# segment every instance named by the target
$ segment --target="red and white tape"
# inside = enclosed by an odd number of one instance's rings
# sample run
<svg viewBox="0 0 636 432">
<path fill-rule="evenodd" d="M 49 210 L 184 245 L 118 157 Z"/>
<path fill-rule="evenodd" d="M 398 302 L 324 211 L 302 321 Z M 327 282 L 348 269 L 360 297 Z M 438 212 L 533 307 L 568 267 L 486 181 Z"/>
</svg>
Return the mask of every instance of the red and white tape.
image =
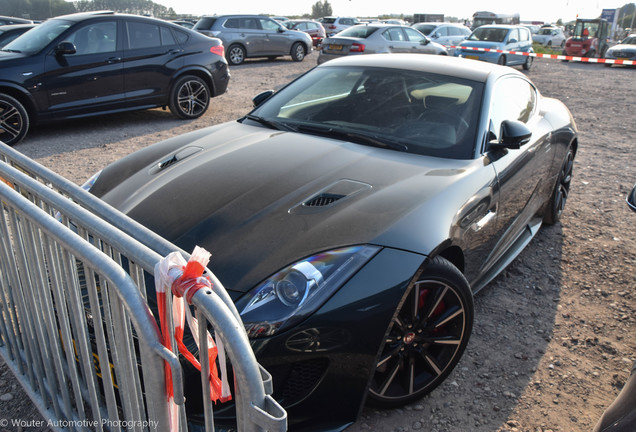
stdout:
<svg viewBox="0 0 636 432">
<path fill-rule="evenodd" d="M 456 46 L 450 46 L 450 48 L 483 52 L 493 52 L 505 54 L 520 55 L 541 58 L 547 58 L 561 60 L 584 62 L 605 64 L 628 65 L 636 65 L 636 61 L 632 60 L 614 59 L 607 59 L 583 57 L 550 54 L 536 53 L 521 52 L 490 49 L 478 47 Z"/>
</svg>

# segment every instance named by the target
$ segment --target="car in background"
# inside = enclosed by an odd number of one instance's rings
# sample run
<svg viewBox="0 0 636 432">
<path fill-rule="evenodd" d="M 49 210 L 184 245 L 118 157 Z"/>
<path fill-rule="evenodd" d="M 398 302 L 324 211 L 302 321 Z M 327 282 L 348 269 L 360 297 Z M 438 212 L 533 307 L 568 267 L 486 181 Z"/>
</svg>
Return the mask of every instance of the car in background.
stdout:
<svg viewBox="0 0 636 432">
<path fill-rule="evenodd" d="M 636 34 L 630 34 L 627 38 L 623 39 L 620 43 L 613 46 L 608 49 L 605 54 L 605 59 L 620 60 L 629 60 L 633 61 L 636 60 Z M 609 68 L 613 65 L 609 63 L 604 64 Z"/>
<path fill-rule="evenodd" d="M 349 17 L 330 17 L 322 17 L 320 22 L 321 22 L 325 30 L 327 38 L 347 28 L 361 23 L 357 18 Z"/>
<path fill-rule="evenodd" d="M 356 420 L 365 401 L 381 407 L 396 407 L 417 401 L 445 381 L 458 362 L 469 341 L 475 312 L 472 296 L 497 276 L 525 247 L 543 224 L 558 223 L 567 200 L 578 141 L 577 128 L 565 104 L 543 96 L 523 73 L 511 68 L 447 56 L 397 54 L 344 57 L 315 67 L 277 92 L 269 91 L 255 97 L 256 108 L 237 121 L 211 126 L 147 147 L 105 168 L 96 176 L 90 192 L 186 251 L 199 245 L 212 253 L 214 272 L 227 288 L 237 307 L 259 363 L 272 375 L 273 396 L 286 409 L 290 430 L 340 431 Z M 193 375 L 184 377 L 186 397 L 201 392 L 201 377 L 193 367 Z M 222 426 L 232 414 L 232 404 L 214 406 L 214 424 Z M 177 195 L 180 211 L 161 210 Z"/>
<path fill-rule="evenodd" d="M 171 20 L 170 22 L 184 27 L 190 29 L 192 29 L 195 23 L 195 22 L 184 20 Z"/>
<path fill-rule="evenodd" d="M 533 42 L 548 47 L 556 47 L 563 48 L 567 39 L 561 28 L 552 26 L 543 26 L 537 33 L 532 36 Z"/>
<path fill-rule="evenodd" d="M 475 29 L 467 39 L 459 44 L 458 48 L 455 52 L 456 56 L 510 66 L 517 65 L 522 65 L 524 70 L 530 70 L 534 57 L 520 54 L 510 54 L 509 51 L 518 52 L 533 53 L 532 42 L 532 38 L 530 32 L 526 27 L 517 25 L 485 25 Z M 491 51 L 480 51 L 477 49 L 487 49 Z"/>
<path fill-rule="evenodd" d="M 21 24 L 34 24 L 34 21 L 26 19 L 14 17 L 6 16 L 0 16 L 0 26 L 6 25 Z"/>
<path fill-rule="evenodd" d="M 284 22 L 291 20 L 289 18 L 282 16 L 273 16 L 272 18 L 277 21 L 285 23 Z"/>
<path fill-rule="evenodd" d="M 322 42 L 326 35 L 324 28 L 320 22 L 312 20 L 289 20 L 282 23 L 285 27 L 291 30 L 295 30 L 302 31 L 310 35 L 314 47 L 319 46 Z"/>
<path fill-rule="evenodd" d="M 413 24 L 412 27 L 421 32 L 435 42 L 445 46 L 445 47 L 456 46 L 464 40 L 471 34 L 471 29 L 461 24 L 432 22 L 433 23 L 422 22 Z"/>
<path fill-rule="evenodd" d="M 12 25 L 6 25 L 0 26 L 0 49 L 21 35 L 35 26 L 37 24 L 14 24 Z"/>
<path fill-rule="evenodd" d="M 316 63 L 321 64 L 327 61 L 344 56 L 383 53 L 407 53 L 448 55 L 445 47 L 431 40 L 410 26 L 405 26 L 377 23 L 372 24 L 362 24 L 350 27 L 335 35 L 324 40 Z"/>
<path fill-rule="evenodd" d="M 203 115 L 210 103 L 210 98 L 225 93 L 230 78 L 223 46 L 219 39 L 212 39 L 164 20 L 109 12 L 86 12 L 52 18 L 36 26 L 8 44 L 0 52 L 0 140 L 11 146 L 19 143 L 26 135 L 31 123 L 49 122 L 64 119 L 73 119 L 110 113 L 167 106 L 177 118 L 193 119 Z"/>
<path fill-rule="evenodd" d="M 272 60 L 281 56 L 291 56 L 293 61 L 303 61 L 306 55 L 310 54 L 313 46 L 311 37 L 305 32 L 287 29 L 279 22 L 270 17 L 259 15 L 223 15 L 202 17 L 192 29 L 210 37 L 219 38 L 226 48 L 226 58 L 231 65 L 239 65 L 249 58 L 267 57 Z"/>
</svg>

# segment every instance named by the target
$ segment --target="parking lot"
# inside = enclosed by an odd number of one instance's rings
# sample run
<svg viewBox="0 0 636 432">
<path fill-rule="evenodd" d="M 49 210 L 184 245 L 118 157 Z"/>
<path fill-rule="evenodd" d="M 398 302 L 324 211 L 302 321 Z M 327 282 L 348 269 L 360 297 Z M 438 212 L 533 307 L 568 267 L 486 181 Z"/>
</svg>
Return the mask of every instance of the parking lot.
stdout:
<svg viewBox="0 0 636 432">
<path fill-rule="evenodd" d="M 405 408 L 383 411 L 366 408 L 351 431 L 375 430 L 480 431 L 514 430 L 525 431 L 588 431 L 619 391 L 635 358 L 636 346 L 634 287 L 636 283 L 636 215 L 629 211 L 623 199 L 636 181 L 636 167 L 634 155 L 636 69 L 538 59 L 527 74 L 544 95 L 562 100 L 572 112 L 579 128 L 580 138 L 571 193 L 561 224 L 542 229 L 525 251 L 498 277 L 476 297 L 475 329 L 467 351 L 450 378 L 431 395 Z M 231 69 L 232 78 L 227 92 L 211 101 L 210 110 L 199 119 L 188 121 L 175 120 L 169 112 L 158 109 L 35 127 L 16 149 L 78 184 L 107 164 L 135 150 L 188 131 L 236 119 L 250 110 L 251 98 L 265 89 L 277 89 L 315 64 L 315 52 L 299 64 L 288 59 L 248 61 Z M 3 372 L 0 384 L 0 419 L 37 418 L 33 410 L 15 413 L 16 401 L 21 397 L 10 375 Z M 1 395 L 12 394 L 10 401 Z"/>
</svg>

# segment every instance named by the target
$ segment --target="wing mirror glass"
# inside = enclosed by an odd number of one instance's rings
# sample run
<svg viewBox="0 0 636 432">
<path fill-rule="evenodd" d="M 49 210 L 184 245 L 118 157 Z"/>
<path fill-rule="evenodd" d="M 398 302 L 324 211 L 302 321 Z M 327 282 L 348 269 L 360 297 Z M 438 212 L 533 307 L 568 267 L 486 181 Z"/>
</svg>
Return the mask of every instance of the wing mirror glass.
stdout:
<svg viewBox="0 0 636 432">
<path fill-rule="evenodd" d="M 64 41 L 57 45 L 55 49 L 55 54 L 58 55 L 68 55 L 75 54 L 76 52 L 76 48 L 74 44 L 70 42 L 66 41 Z"/>
</svg>

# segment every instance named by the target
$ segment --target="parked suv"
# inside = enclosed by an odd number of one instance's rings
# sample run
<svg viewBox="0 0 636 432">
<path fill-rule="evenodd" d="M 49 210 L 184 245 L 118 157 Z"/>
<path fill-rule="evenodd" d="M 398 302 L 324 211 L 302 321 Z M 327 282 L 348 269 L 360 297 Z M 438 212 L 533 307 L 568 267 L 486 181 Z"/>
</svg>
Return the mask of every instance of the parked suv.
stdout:
<svg viewBox="0 0 636 432">
<path fill-rule="evenodd" d="M 203 17 L 197 22 L 193 29 L 207 36 L 219 38 L 227 48 L 226 57 L 229 63 L 233 65 L 240 65 L 246 58 L 265 57 L 273 59 L 279 56 L 291 55 L 293 61 L 302 61 L 312 48 L 312 41 L 310 36 L 302 31 L 288 30 L 279 22 L 267 16 L 253 15 L 226 15 Z"/>
<path fill-rule="evenodd" d="M 212 39 L 164 20 L 106 12 L 91 12 L 63 16 L 48 20 L 20 36 L 0 50 L 0 140 L 11 146 L 20 142 L 26 134 L 30 123 L 83 117 L 108 113 L 168 106 L 173 114 L 180 118 L 191 119 L 201 116 L 207 109 L 211 97 L 224 93 L 230 79 L 223 45 L 219 39 Z"/>
<path fill-rule="evenodd" d="M 325 30 L 327 38 L 347 28 L 361 23 L 357 18 L 347 17 L 325 17 L 320 20 Z"/>
</svg>

